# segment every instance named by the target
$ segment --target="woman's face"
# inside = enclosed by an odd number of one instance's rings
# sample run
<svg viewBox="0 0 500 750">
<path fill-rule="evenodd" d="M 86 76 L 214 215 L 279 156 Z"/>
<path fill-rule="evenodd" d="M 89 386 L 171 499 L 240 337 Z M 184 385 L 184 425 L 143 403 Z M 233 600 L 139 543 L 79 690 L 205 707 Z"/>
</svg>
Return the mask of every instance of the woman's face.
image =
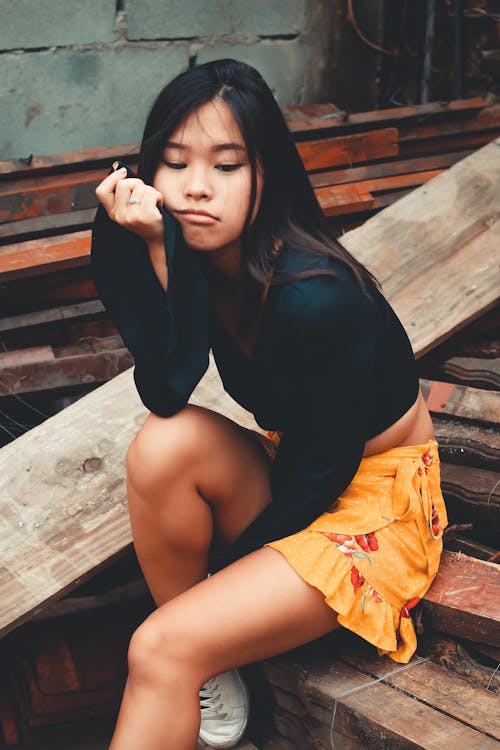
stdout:
<svg viewBox="0 0 500 750">
<path fill-rule="evenodd" d="M 249 207 L 251 188 L 251 167 L 243 138 L 229 106 L 220 98 L 205 104 L 187 118 L 171 135 L 162 152 L 161 159 L 154 177 L 153 186 L 163 194 L 165 206 L 179 222 L 187 245 L 198 251 L 232 250 L 239 251 L 242 232 Z M 262 176 L 257 169 L 257 189 L 253 218 L 257 215 L 262 193 Z"/>
</svg>

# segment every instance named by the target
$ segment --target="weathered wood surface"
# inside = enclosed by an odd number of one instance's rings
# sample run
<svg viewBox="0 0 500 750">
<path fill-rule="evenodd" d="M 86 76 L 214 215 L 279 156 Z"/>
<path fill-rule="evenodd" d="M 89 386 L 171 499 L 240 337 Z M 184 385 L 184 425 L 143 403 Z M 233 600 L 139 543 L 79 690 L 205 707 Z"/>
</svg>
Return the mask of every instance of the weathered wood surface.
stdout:
<svg viewBox="0 0 500 750">
<path fill-rule="evenodd" d="M 263 665 L 263 670 L 272 687 L 278 707 L 275 716 L 277 730 L 290 741 L 294 750 L 314 747 L 323 750 L 331 748 L 333 739 L 335 748 L 344 749 L 358 746 L 396 750 L 442 750 L 444 746 L 483 750 L 498 748 L 498 740 L 472 725 L 478 722 L 464 708 L 457 717 L 452 710 L 459 701 L 457 696 L 462 688 L 464 698 L 475 691 L 473 687 L 469 692 L 465 681 L 458 682 L 451 676 L 436 673 L 434 684 L 438 684 L 441 677 L 440 692 L 434 704 L 419 681 L 410 677 L 412 670 L 420 670 L 426 663 L 417 656 L 403 672 L 400 665 L 384 661 L 386 679 L 380 682 L 341 661 L 331 649 L 315 645 L 269 661 Z M 443 709 L 447 685 L 452 691 L 449 704 L 450 710 Z M 480 695 L 478 690 L 473 700 L 479 704 Z M 397 675 L 390 675 L 400 667 Z M 399 684 L 406 684 L 406 689 Z"/>
<path fill-rule="evenodd" d="M 133 365 L 133 359 L 118 335 L 104 339 L 87 339 L 78 344 L 59 347 L 43 346 L 4 352 L 0 352 L 0 398 L 17 394 L 51 390 L 81 385 L 88 385 L 106 382 Z"/>
<path fill-rule="evenodd" d="M 493 646 L 500 646 L 500 567 L 496 564 L 472 558 L 460 553 L 444 552 L 438 573 L 423 602 L 425 621 L 434 628 L 443 632 L 460 637 L 480 641 Z"/>
<path fill-rule="evenodd" d="M 499 472 L 500 468 L 500 431 L 496 425 L 476 423 L 469 421 L 455 420 L 451 418 L 444 418 L 440 415 L 433 415 L 434 434 L 439 446 L 439 453 L 442 461 L 446 463 L 463 464 L 467 466 Z"/>
<path fill-rule="evenodd" d="M 76 233 L 27 241 L 4 246 L 0 250 L 0 269 L 2 282 L 61 270 L 90 264 L 90 230 Z"/>
<path fill-rule="evenodd" d="M 128 370 L 0 450 L 0 632 L 1 636 L 25 620 L 39 606 L 63 595 L 86 579 L 104 563 L 120 553 L 131 541 L 126 502 L 124 462 L 127 447 L 148 413 L 140 401 L 132 381 L 132 371 Z M 258 428 L 252 418 L 224 392 L 214 364 L 193 393 L 192 402 L 223 412 L 245 426 Z"/>
<path fill-rule="evenodd" d="M 498 471 L 493 471 L 455 464 L 441 463 L 441 486 L 447 505 L 450 517 L 461 520 L 465 519 L 486 524 L 493 530 L 500 531 L 500 479 Z"/>
<path fill-rule="evenodd" d="M 451 716 L 468 726 L 500 741 L 500 714 L 498 710 L 498 699 L 495 694 L 475 687 L 468 681 L 443 667 L 428 661 L 424 661 L 409 669 L 390 675 L 394 670 L 394 664 L 388 657 L 380 658 L 365 644 L 357 641 L 355 647 L 349 645 L 349 637 L 345 638 L 340 637 L 338 646 L 340 659 L 363 673 L 376 679 L 389 674 L 384 680 L 385 683 L 423 703 Z"/>
<path fill-rule="evenodd" d="M 493 306 L 497 300 L 500 281 L 498 250 L 500 239 L 500 210 L 498 199 L 500 192 L 500 139 L 496 139 L 362 225 L 342 236 L 342 244 L 375 273 L 409 334 L 416 355 L 420 356 Z"/>
<path fill-rule="evenodd" d="M 429 410 L 434 413 L 458 417 L 470 420 L 477 420 L 500 424 L 500 393 L 476 388 L 443 382 L 420 379 L 421 388 Z"/>
<path fill-rule="evenodd" d="M 500 391 L 500 358 L 492 358 L 485 359 L 465 357 L 455 357 L 443 363 L 443 371 L 445 375 L 455 380 L 468 385 L 482 388 L 493 388 Z"/>
</svg>

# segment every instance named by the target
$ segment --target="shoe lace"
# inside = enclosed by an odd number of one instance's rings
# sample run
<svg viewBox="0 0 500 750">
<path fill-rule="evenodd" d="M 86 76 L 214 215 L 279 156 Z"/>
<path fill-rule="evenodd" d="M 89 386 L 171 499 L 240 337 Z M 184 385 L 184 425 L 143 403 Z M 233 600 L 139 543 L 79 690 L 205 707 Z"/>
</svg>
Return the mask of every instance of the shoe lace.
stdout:
<svg viewBox="0 0 500 750">
<path fill-rule="evenodd" d="M 222 711 L 223 706 L 220 693 L 218 693 L 219 685 L 216 678 L 210 678 L 202 687 L 199 692 L 201 713 L 202 719 L 207 718 L 223 718 L 227 716 L 227 713 Z"/>
</svg>

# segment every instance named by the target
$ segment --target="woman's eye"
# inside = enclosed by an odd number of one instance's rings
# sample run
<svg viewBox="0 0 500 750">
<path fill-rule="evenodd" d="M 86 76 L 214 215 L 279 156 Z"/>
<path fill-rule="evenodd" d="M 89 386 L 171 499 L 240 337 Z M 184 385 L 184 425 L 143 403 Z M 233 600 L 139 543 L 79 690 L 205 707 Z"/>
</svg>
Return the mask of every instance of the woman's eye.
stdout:
<svg viewBox="0 0 500 750">
<path fill-rule="evenodd" d="M 224 172 L 232 172 L 237 170 L 243 165 L 239 164 L 232 163 L 228 164 L 222 164 L 216 165 L 216 169 L 217 169 Z"/>
<path fill-rule="evenodd" d="M 176 169 L 177 170 L 185 168 L 186 164 L 181 162 L 172 162 L 164 160 L 164 164 L 168 167 L 172 169 Z"/>
</svg>

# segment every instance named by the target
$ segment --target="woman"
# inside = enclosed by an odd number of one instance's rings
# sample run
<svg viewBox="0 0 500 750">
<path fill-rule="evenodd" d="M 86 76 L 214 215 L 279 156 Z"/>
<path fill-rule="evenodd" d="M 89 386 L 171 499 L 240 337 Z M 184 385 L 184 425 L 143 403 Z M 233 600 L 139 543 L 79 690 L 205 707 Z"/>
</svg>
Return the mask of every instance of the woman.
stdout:
<svg viewBox="0 0 500 750">
<path fill-rule="evenodd" d="M 158 608 L 134 634 L 129 648 L 129 675 L 111 749 L 192 750 L 199 736 L 213 747 L 233 747 L 245 730 L 249 699 L 236 667 L 286 651 L 344 625 L 398 661 L 407 662 L 417 646 L 410 611 L 436 576 L 446 515 L 439 485 L 439 460 L 430 418 L 421 395 L 408 337 L 369 273 L 331 236 L 273 95 L 256 70 L 230 59 L 202 65 L 179 76 L 160 93 L 145 126 L 137 179 L 122 168 L 111 173 L 96 190 L 101 203 L 94 229 L 92 260 L 97 286 L 136 362 L 134 378 L 143 402 L 151 411 L 127 455 L 130 520 L 137 556 Z M 268 436 L 261 436 L 208 409 L 186 404 L 206 368 L 211 347 L 227 392 L 254 415 Z M 207 578 L 209 556 L 218 561 Z"/>
</svg>

